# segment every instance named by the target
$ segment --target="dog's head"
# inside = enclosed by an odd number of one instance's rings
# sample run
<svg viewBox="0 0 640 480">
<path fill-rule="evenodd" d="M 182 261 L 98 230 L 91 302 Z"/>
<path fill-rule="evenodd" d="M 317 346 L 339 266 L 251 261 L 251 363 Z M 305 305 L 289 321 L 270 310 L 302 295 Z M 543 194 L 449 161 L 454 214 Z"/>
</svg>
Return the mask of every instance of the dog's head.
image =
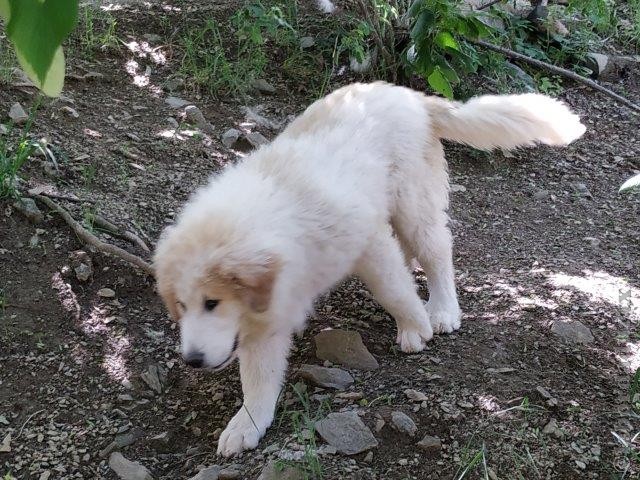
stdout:
<svg viewBox="0 0 640 480">
<path fill-rule="evenodd" d="M 236 356 L 239 341 L 256 322 L 269 308 L 279 265 L 277 258 L 259 246 L 249 245 L 246 236 L 232 234 L 224 225 L 214 224 L 209 217 L 209 222 L 179 222 L 165 231 L 158 244 L 154 258 L 154 262 L 159 292 L 172 317 L 179 323 L 181 335 L 181 350 L 186 363 L 193 367 L 220 370 L 232 363 Z"/>
</svg>

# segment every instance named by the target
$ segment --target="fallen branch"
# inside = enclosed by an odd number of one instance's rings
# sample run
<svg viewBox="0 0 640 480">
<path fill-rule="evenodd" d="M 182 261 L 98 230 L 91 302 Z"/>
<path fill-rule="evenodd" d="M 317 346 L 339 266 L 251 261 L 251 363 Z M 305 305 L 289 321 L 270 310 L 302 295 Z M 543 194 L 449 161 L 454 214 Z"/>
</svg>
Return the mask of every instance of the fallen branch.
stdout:
<svg viewBox="0 0 640 480">
<path fill-rule="evenodd" d="M 113 255 L 129 263 L 138 267 L 147 273 L 153 276 L 154 272 L 153 267 L 147 262 L 141 258 L 118 247 L 104 242 L 83 227 L 71 216 L 69 212 L 49 198 L 41 195 L 35 195 L 32 197 L 41 202 L 61 216 L 66 223 L 67 223 L 82 242 L 91 246 L 104 253 Z"/>
<path fill-rule="evenodd" d="M 126 240 L 140 247 L 146 252 L 150 252 L 150 249 L 142 239 L 130 231 L 121 231 L 116 225 L 99 215 L 95 214 L 93 217 L 93 224 L 98 227 L 103 229 L 109 234 Z"/>
<path fill-rule="evenodd" d="M 608 96 L 614 99 L 620 103 L 635 111 L 640 113 L 640 106 L 621 96 L 611 90 L 604 87 L 592 80 L 582 76 L 574 72 L 527 56 L 506 48 L 495 45 L 491 43 L 480 40 L 471 40 L 471 42 L 479 46 L 502 54 L 509 58 L 527 63 L 534 66 L 565 77 L 588 86 L 595 90 Z"/>
</svg>

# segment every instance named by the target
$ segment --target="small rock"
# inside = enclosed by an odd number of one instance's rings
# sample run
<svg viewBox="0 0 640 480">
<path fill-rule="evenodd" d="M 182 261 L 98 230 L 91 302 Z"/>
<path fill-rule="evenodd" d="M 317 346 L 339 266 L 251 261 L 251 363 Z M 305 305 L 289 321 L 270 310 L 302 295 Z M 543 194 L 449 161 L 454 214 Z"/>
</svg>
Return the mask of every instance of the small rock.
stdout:
<svg viewBox="0 0 640 480">
<path fill-rule="evenodd" d="M 533 198 L 537 201 L 541 201 L 547 199 L 549 196 L 549 192 L 546 190 L 540 190 L 536 192 L 535 192 L 533 196 Z"/>
<path fill-rule="evenodd" d="M 11 452 L 11 442 L 12 438 L 11 433 L 8 433 L 0 444 L 0 453 L 6 453 Z"/>
<path fill-rule="evenodd" d="M 185 108 L 185 113 L 188 120 L 194 124 L 203 132 L 209 134 L 213 134 L 215 130 L 212 124 L 207 121 L 202 113 L 199 108 L 193 105 L 190 105 Z"/>
<path fill-rule="evenodd" d="M 408 399 L 414 402 L 420 402 L 427 401 L 427 396 L 422 392 L 412 389 L 408 389 L 404 391 L 404 393 Z"/>
<path fill-rule="evenodd" d="M 593 197 L 586 184 L 579 182 L 575 182 L 571 184 L 571 186 L 577 195 L 583 197 L 591 199 Z"/>
<path fill-rule="evenodd" d="M 450 184 L 450 190 L 452 193 L 456 193 L 458 192 L 463 193 L 467 191 L 466 187 L 462 185 L 454 184 Z"/>
<path fill-rule="evenodd" d="M 393 411 L 391 414 L 391 420 L 394 427 L 399 432 L 407 434 L 412 437 L 418 432 L 418 428 L 413 420 L 409 416 L 404 413 L 400 411 Z"/>
<path fill-rule="evenodd" d="M 2 124 L 0 124 L 0 135 L 6 135 L 10 132 L 9 131 L 6 125 Z"/>
<path fill-rule="evenodd" d="M 150 445 L 156 450 L 162 453 L 170 453 L 173 447 L 171 439 L 169 432 L 163 432 L 150 438 L 149 441 Z"/>
<path fill-rule="evenodd" d="M 578 321 L 554 321 L 550 331 L 568 343 L 579 344 L 586 344 L 591 343 L 595 340 L 591 330 L 582 323 Z"/>
<path fill-rule="evenodd" d="M 257 480 L 303 480 L 305 476 L 302 471 L 294 467 L 281 464 L 273 461 L 265 466 Z"/>
<path fill-rule="evenodd" d="M 219 480 L 237 480 L 241 478 L 241 472 L 235 468 L 231 467 L 226 467 L 219 472 Z"/>
<path fill-rule="evenodd" d="M 552 435 L 560 439 L 564 437 L 564 432 L 560 429 L 558 427 L 557 422 L 555 419 L 551 419 L 545 426 L 543 429 L 543 433 L 548 435 Z"/>
<path fill-rule="evenodd" d="M 577 460 L 575 462 L 579 469 L 580 468 L 581 470 L 585 470 L 587 466 L 583 461 Z"/>
<path fill-rule="evenodd" d="M 218 480 L 220 471 L 221 471 L 221 467 L 217 465 L 212 465 L 214 466 L 207 467 L 201 470 L 194 476 L 189 479 L 191 480 Z"/>
<path fill-rule="evenodd" d="M 318 455 L 334 455 L 337 453 L 337 449 L 334 446 L 330 445 L 321 445 L 317 450 Z"/>
<path fill-rule="evenodd" d="M 9 112 L 9 116 L 13 123 L 19 125 L 26 123 L 29 118 L 29 116 L 24 109 L 20 103 L 16 102 L 11 107 Z"/>
<path fill-rule="evenodd" d="M 299 44 L 301 49 L 307 49 L 313 47 L 315 44 L 315 38 L 311 36 L 304 36 L 306 37 L 301 37 L 299 40 Z"/>
<path fill-rule="evenodd" d="M 225 131 L 221 137 L 221 140 L 224 146 L 228 148 L 232 148 L 236 143 L 239 139 L 242 133 L 238 130 L 232 128 Z"/>
<path fill-rule="evenodd" d="M 442 447 L 441 440 L 437 437 L 427 435 L 421 439 L 417 444 L 419 448 L 429 454 L 435 454 L 439 453 Z"/>
<path fill-rule="evenodd" d="M 353 377 L 346 371 L 336 368 L 329 368 L 312 365 L 303 365 L 297 374 L 302 378 L 313 383 L 315 385 L 325 388 L 332 388 L 340 390 L 343 390 L 353 383 L 354 381 Z"/>
<path fill-rule="evenodd" d="M 162 392 L 162 385 L 164 381 L 165 374 L 163 369 L 158 365 L 149 365 L 146 371 L 140 374 L 141 379 L 153 390 L 158 394 Z"/>
<path fill-rule="evenodd" d="M 131 461 L 127 459 L 119 452 L 113 452 L 109 458 L 109 467 L 123 480 L 153 480 L 153 478 L 148 470 L 142 465 L 140 463 Z"/>
<path fill-rule="evenodd" d="M 252 86 L 254 89 L 267 94 L 274 94 L 276 91 L 275 87 L 273 86 L 265 80 L 263 79 L 257 79 L 252 82 Z"/>
<path fill-rule="evenodd" d="M 349 455 L 357 454 L 378 446 L 378 443 L 370 430 L 362 421 L 356 412 L 351 411 L 347 412 L 332 413 L 315 424 L 316 430 L 325 441 L 336 448 L 338 452 Z"/>
<path fill-rule="evenodd" d="M 172 96 L 170 96 L 165 99 L 165 103 L 171 107 L 172 108 L 177 109 L 182 108 L 188 105 L 191 105 L 191 102 L 188 101 L 178 97 Z"/>
<path fill-rule="evenodd" d="M 76 277 L 79 281 L 85 282 L 89 280 L 93 275 L 93 266 L 92 261 L 88 253 L 82 250 L 78 250 L 70 253 L 69 257 L 71 265 L 74 270 Z"/>
<path fill-rule="evenodd" d="M 27 220 L 34 224 L 41 223 L 44 219 L 44 214 L 42 213 L 33 199 L 26 197 L 24 197 L 19 199 L 13 203 L 13 207 L 19 212 L 27 218 Z"/>
<path fill-rule="evenodd" d="M 68 116 L 72 118 L 76 119 L 80 117 L 79 113 L 76 110 L 69 106 L 64 106 L 59 110 Z"/>
<path fill-rule="evenodd" d="M 247 107 L 243 107 L 243 111 L 244 111 L 247 122 L 252 123 L 259 127 L 266 128 L 275 131 L 279 130 L 282 126 L 282 122 L 277 122 L 266 117 L 257 111 L 260 107 L 253 108 Z"/>
<path fill-rule="evenodd" d="M 180 125 L 178 121 L 175 118 L 171 117 L 166 117 L 166 121 L 172 128 L 177 129 L 181 126 Z"/>
<path fill-rule="evenodd" d="M 245 135 L 246 139 L 252 147 L 257 148 L 261 146 L 269 143 L 268 139 L 258 132 L 250 132 Z"/>
<path fill-rule="evenodd" d="M 105 287 L 98 290 L 97 295 L 103 298 L 113 298 L 117 295 L 113 289 Z"/>
<path fill-rule="evenodd" d="M 369 451 L 366 455 L 363 460 L 363 463 L 372 463 L 373 459 L 374 456 L 372 451 Z"/>
<path fill-rule="evenodd" d="M 184 79 L 180 77 L 172 77 L 163 82 L 162 87 L 164 90 L 172 93 L 181 90 L 184 85 Z"/>
<path fill-rule="evenodd" d="M 594 52 L 588 52 L 584 58 L 585 62 L 585 66 L 593 72 L 592 75 L 595 78 L 601 78 L 606 75 L 611 66 L 610 58 L 608 55 Z"/>
<path fill-rule="evenodd" d="M 507 70 L 510 74 L 512 78 L 519 81 L 524 87 L 527 91 L 531 92 L 535 91 L 536 83 L 535 79 L 518 66 L 510 62 L 506 62 L 505 66 Z"/>
<path fill-rule="evenodd" d="M 592 248 L 597 248 L 600 246 L 601 242 L 598 238 L 592 237 L 585 237 L 584 240 L 588 242 Z"/>
<path fill-rule="evenodd" d="M 337 330 L 326 330 L 319 333 L 314 338 L 316 346 L 316 356 L 322 360 L 326 360 L 343 365 L 350 368 L 368 371 L 377 369 L 379 366 L 377 361 L 366 348 L 359 333 L 354 331 Z"/>
</svg>

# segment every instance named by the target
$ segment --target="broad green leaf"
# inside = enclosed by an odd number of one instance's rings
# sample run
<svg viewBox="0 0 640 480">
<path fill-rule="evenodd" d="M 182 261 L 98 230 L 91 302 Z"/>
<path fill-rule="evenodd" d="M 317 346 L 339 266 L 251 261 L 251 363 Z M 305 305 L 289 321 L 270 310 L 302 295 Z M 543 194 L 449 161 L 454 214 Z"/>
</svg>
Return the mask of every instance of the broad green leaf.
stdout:
<svg viewBox="0 0 640 480">
<path fill-rule="evenodd" d="M 409 16 L 412 18 L 416 16 L 422 7 L 423 3 L 423 0 L 415 0 L 410 7 L 408 11 Z"/>
<path fill-rule="evenodd" d="M 13 44 L 19 61 L 23 69 L 30 79 L 48 95 L 56 95 L 60 93 L 64 79 L 64 56 L 60 47 L 63 41 L 73 29 L 77 18 L 78 4 L 77 0 L 0 0 L 0 12 L 5 18 L 7 35 Z"/>
<path fill-rule="evenodd" d="M 634 188 L 640 188 L 640 174 L 638 174 L 633 177 L 632 177 L 623 183 L 619 190 L 619 193 L 625 192 L 630 190 Z"/>
<path fill-rule="evenodd" d="M 447 62 L 443 60 L 438 66 L 442 73 L 445 78 L 452 84 L 456 84 L 460 82 L 460 78 L 456 72 Z"/>
<path fill-rule="evenodd" d="M 427 80 L 429 84 L 436 92 L 440 93 L 448 98 L 453 98 L 453 93 L 451 85 L 447 79 L 443 74 L 440 68 L 437 65 L 433 72 L 428 76 Z"/>
<path fill-rule="evenodd" d="M 411 37 L 417 44 L 421 39 L 421 38 L 427 35 L 429 27 L 433 24 L 435 20 L 435 16 L 432 11 L 428 10 L 424 10 L 419 14 L 411 31 Z"/>
<path fill-rule="evenodd" d="M 450 32 L 442 31 L 444 32 L 439 32 L 436 36 L 434 40 L 437 45 L 444 49 L 450 48 L 457 51 L 461 50 L 457 42 Z"/>
</svg>

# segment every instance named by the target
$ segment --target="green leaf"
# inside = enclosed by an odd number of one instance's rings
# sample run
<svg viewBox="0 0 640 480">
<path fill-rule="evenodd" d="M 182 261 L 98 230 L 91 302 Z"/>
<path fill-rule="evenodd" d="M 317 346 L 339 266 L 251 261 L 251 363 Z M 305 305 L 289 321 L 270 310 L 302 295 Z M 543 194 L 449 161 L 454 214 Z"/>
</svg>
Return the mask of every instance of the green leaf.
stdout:
<svg viewBox="0 0 640 480">
<path fill-rule="evenodd" d="M 640 174 L 638 174 L 633 177 L 632 177 L 623 183 L 619 190 L 619 193 L 625 192 L 630 190 L 634 188 L 640 188 Z"/>
<path fill-rule="evenodd" d="M 460 82 L 460 78 L 454 69 L 444 61 L 437 66 L 441 71 L 444 77 L 452 84 L 456 84 Z"/>
<path fill-rule="evenodd" d="M 461 50 L 457 42 L 450 32 L 443 31 L 437 34 L 434 40 L 437 45 L 444 49 L 452 49 L 457 51 Z"/>
<path fill-rule="evenodd" d="M 408 16 L 409 14 L 410 18 L 414 18 L 418 13 L 422 7 L 423 5 L 423 0 L 415 0 L 410 7 L 408 11 Z M 2 0 L 0 0 L 1 3 Z"/>
<path fill-rule="evenodd" d="M 427 80 L 430 86 L 437 92 L 443 95 L 448 98 L 453 98 L 453 93 L 452 88 L 450 83 L 447 79 L 443 74 L 439 66 L 436 66 L 433 72 L 428 76 Z"/>
<path fill-rule="evenodd" d="M 64 56 L 60 46 L 75 26 L 77 18 L 78 6 L 77 0 L 0 0 L 0 14 L 5 18 L 7 35 L 13 44 L 19 61 L 23 69 L 32 81 L 48 95 L 55 96 L 61 92 L 64 79 Z"/>
<path fill-rule="evenodd" d="M 429 27 L 435 22 L 435 16 L 433 12 L 429 10 L 423 10 L 417 18 L 413 27 L 411 31 L 411 37 L 417 44 L 421 39 L 421 37 L 426 36 L 428 32 Z"/>
</svg>

